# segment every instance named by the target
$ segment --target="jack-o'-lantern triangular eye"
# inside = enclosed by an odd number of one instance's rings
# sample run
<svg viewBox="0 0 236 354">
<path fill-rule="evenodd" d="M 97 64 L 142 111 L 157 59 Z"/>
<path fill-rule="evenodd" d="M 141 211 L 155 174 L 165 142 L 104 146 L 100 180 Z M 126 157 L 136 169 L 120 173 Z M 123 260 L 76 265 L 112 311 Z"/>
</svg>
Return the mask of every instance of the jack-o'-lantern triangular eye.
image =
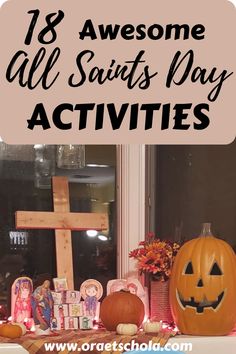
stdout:
<svg viewBox="0 0 236 354">
<path fill-rule="evenodd" d="M 194 273 L 193 270 L 192 262 L 191 261 L 187 263 L 189 264 L 187 264 L 185 269 L 184 274 L 193 274 Z"/>
<path fill-rule="evenodd" d="M 210 274 L 211 275 L 216 275 L 220 276 L 218 275 L 223 275 L 223 274 L 218 264 L 216 263 L 218 262 L 214 262 L 214 263 L 211 269 Z"/>
</svg>

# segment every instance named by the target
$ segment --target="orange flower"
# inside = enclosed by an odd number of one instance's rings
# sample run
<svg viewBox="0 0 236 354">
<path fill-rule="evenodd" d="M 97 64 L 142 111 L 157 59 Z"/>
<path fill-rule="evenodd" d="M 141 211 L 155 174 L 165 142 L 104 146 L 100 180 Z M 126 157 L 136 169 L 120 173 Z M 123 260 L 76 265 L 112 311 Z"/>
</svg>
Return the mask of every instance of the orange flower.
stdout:
<svg viewBox="0 0 236 354">
<path fill-rule="evenodd" d="M 170 277 L 171 273 L 171 268 L 173 264 L 176 255 L 180 247 L 179 243 L 156 239 L 154 234 L 150 232 L 147 235 L 147 241 L 141 241 L 138 248 L 134 250 L 129 253 L 129 257 L 138 260 L 138 268 L 141 273 L 150 273 L 162 281 L 166 280 Z"/>
</svg>

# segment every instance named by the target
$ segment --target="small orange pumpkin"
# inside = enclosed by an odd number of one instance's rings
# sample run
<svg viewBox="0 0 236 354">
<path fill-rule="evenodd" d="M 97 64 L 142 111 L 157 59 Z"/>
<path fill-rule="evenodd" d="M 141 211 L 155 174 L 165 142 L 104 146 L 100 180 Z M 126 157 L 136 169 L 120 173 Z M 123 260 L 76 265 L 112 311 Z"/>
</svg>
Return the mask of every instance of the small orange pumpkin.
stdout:
<svg viewBox="0 0 236 354">
<path fill-rule="evenodd" d="M 196 335 L 226 335 L 231 331 L 236 323 L 236 257 L 233 250 L 227 243 L 220 239 L 216 238 L 209 232 L 195 239 L 189 241 L 182 246 L 174 262 L 170 284 L 170 302 L 174 319 L 180 331 L 185 334 Z"/>
<path fill-rule="evenodd" d="M 138 326 L 138 327 L 142 324 L 144 317 L 145 312 L 143 303 L 138 296 L 132 294 L 128 291 L 118 291 L 120 292 L 115 292 L 107 296 L 103 301 L 101 305 L 100 314 L 101 320 L 107 330 L 111 331 L 115 331 L 118 324 L 134 324 Z"/>
<path fill-rule="evenodd" d="M 22 333 L 24 332 L 22 326 L 24 325 L 18 324 L 20 325 L 16 324 L 7 323 L 0 326 L 0 336 L 13 339 L 16 338 L 20 337 L 24 334 Z"/>
</svg>

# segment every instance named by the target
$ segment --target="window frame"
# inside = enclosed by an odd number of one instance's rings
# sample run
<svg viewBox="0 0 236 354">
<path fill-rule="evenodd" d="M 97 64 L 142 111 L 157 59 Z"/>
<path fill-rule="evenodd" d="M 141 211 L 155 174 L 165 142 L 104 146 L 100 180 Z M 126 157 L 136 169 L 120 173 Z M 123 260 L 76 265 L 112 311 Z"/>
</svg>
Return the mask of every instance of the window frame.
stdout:
<svg viewBox="0 0 236 354">
<path fill-rule="evenodd" d="M 141 144 L 134 144 L 130 145 L 117 145 L 117 181 L 116 185 L 117 191 L 117 230 L 118 234 L 117 257 L 117 278 L 125 278 L 138 275 L 136 264 L 133 260 L 129 258 L 129 253 L 132 249 L 137 248 L 138 244 L 145 239 L 146 221 L 146 162 L 147 158 L 145 145 Z"/>
</svg>

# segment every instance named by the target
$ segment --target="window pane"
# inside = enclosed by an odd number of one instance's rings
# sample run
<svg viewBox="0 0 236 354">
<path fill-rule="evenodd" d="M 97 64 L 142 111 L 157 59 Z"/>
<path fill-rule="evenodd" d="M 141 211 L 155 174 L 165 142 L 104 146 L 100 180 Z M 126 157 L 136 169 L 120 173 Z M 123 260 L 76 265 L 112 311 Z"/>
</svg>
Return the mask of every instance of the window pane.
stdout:
<svg viewBox="0 0 236 354">
<path fill-rule="evenodd" d="M 75 287 L 78 288 L 85 279 L 94 278 L 100 281 L 104 285 L 104 290 L 108 280 L 116 277 L 116 225 L 115 178 L 116 146 L 110 147 L 105 146 L 98 151 L 98 146 L 89 146 L 86 151 L 86 155 L 89 162 L 88 164 L 93 166 L 73 175 L 77 183 L 71 183 L 70 188 L 70 199 L 71 211 L 76 212 L 100 212 L 107 213 L 109 217 L 109 228 L 108 232 L 99 232 L 94 238 L 92 233 L 88 233 L 85 231 L 73 232 L 73 251 Z"/>
<path fill-rule="evenodd" d="M 212 222 L 212 233 L 228 241 L 232 246 L 236 246 L 236 182 L 236 141 L 230 145 L 226 146 L 155 146 L 157 163 L 156 178 L 157 182 L 156 195 L 156 231 L 161 238 L 189 239 L 199 235 L 201 228 L 201 224 L 205 222 Z"/>
<path fill-rule="evenodd" d="M 41 146 L 8 146 L 1 142 L 0 147 L 0 261 L 0 304 L 5 304 L 8 300 L 8 311 L 10 307 L 10 287 L 15 278 L 22 275 L 27 275 L 33 278 L 36 285 L 45 278 L 52 278 L 56 276 L 56 263 L 54 231 L 48 230 L 15 230 L 15 214 L 16 210 L 41 211 L 53 211 L 51 180 L 51 175 L 67 176 L 69 180 L 70 200 L 71 212 L 107 212 L 109 216 L 109 231 L 102 234 L 104 241 L 100 240 L 97 236 L 93 238 L 88 236 L 86 232 L 73 232 L 72 234 L 75 287 L 78 288 L 81 282 L 89 277 L 95 278 L 105 284 L 110 279 L 116 277 L 116 212 L 115 189 L 116 153 L 116 146 L 86 146 L 86 167 L 82 169 L 58 169 L 56 161 L 57 150 L 55 146 L 48 146 L 42 155 Z"/>
</svg>

